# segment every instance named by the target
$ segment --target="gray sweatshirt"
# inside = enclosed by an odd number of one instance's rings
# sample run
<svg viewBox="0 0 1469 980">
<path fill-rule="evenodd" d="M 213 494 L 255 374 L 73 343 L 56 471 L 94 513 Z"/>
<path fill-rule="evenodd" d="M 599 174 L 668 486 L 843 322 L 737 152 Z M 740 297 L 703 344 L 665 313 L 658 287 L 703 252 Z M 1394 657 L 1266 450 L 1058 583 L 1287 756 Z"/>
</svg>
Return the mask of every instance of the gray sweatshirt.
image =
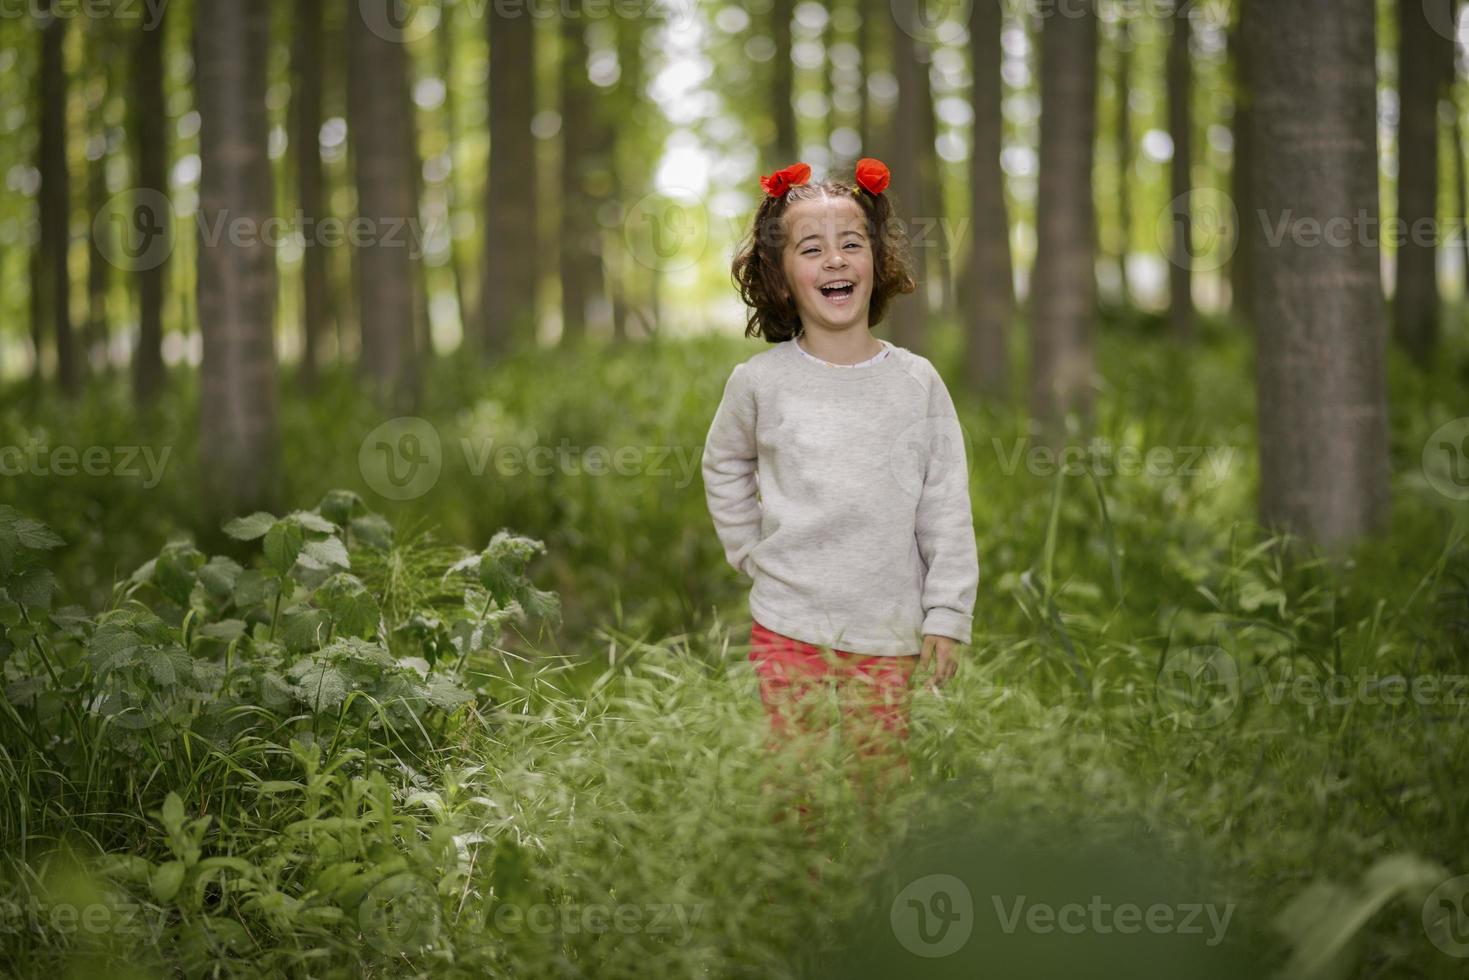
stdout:
<svg viewBox="0 0 1469 980">
<path fill-rule="evenodd" d="M 804 642 L 867 655 L 917 655 L 926 633 L 969 643 L 979 574 L 963 434 L 950 395 L 930 361 L 900 346 L 874 364 L 838 370 L 805 356 L 791 339 L 768 348 L 734 367 L 703 447 L 702 471 L 709 510 L 729 564 L 753 579 L 748 604 L 753 619 L 768 629 Z"/>
</svg>

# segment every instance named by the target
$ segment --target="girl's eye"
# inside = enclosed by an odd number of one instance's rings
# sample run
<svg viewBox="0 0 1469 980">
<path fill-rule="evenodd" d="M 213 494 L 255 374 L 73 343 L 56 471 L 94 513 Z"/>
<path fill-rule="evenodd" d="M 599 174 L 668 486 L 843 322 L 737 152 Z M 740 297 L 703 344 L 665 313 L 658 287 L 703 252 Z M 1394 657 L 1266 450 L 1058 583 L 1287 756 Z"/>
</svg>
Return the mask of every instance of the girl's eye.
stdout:
<svg viewBox="0 0 1469 980">
<path fill-rule="evenodd" d="M 819 250 L 815 248 L 810 248 L 803 250 L 802 254 L 807 255 L 816 253 Z"/>
<path fill-rule="evenodd" d="M 847 247 L 861 248 L 861 244 L 857 242 L 848 242 Z"/>
</svg>

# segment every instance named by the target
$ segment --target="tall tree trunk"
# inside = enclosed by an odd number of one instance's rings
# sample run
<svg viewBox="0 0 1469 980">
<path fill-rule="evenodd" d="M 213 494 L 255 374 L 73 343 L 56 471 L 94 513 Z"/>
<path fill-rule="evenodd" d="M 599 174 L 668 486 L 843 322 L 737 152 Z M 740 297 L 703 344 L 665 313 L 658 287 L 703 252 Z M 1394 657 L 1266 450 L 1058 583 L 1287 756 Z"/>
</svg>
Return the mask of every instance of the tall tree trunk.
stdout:
<svg viewBox="0 0 1469 980">
<path fill-rule="evenodd" d="M 1251 262 L 1260 249 L 1251 239 L 1261 233 L 1250 198 L 1253 137 L 1251 71 L 1252 54 L 1243 39 L 1243 14 L 1237 11 L 1228 41 L 1234 72 L 1233 158 L 1230 177 L 1230 190 L 1236 211 L 1235 246 L 1229 262 L 1231 309 L 1237 318 L 1247 317 L 1252 304 L 1250 296 Z"/>
<path fill-rule="evenodd" d="M 877 156 L 876 135 L 873 121 L 872 102 L 868 86 L 874 70 L 873 53 L 875 39 L 872 26 L 879 14 L 877 10 L 877 0 L 853 0 L 857 7 L 858 17 L 856 44 L 859 56 L 860 76 L 858 114 L 858 132 L 862 155 Z"/>
<path fill-rule="evenodd" d="M 471 309 L 467 282 L 473 277 L 464 265 L 464 251 L 454 234 L 455 220 L 461 204 L 469 198 L 464 192 L 460 165 L 456 153 L 460 143 L 458 123 L 458 100 L 455 82 L 456 59 L 454 50 L 455 38 L 453 14 L 456 5 L 446 0 L 440 0 L 440 23 L 437 30 L 437 53 L 439 61 L 439 71 L 444 83 L 444 97 L 441 116 L 450 170 L 444 183 L 446 221 L 448 225 L 449 263 L 453 278 L 455 297 L 460 319 L 463 343 L 472 344 L 471 327 L 479 321 Z"/>
<path fill-rule="evenodd" d="M 1462 116 L 1457 98 L 1453 98 L 1451 105 L 1453 114 L 1452 135 L 1452 157 L 1455 168 L 1456 199 L 1458 211 L 1456 222 L 1458 226 L 1458 238 L 1463 252 L 1464 288 L 1463 297 L 1469 300 L 1469 176 L 1466 172 L 1465 150 L 1463 137 Z"/>
<path fill-rule="evenodd" d="M 921 244 L 926 256 L 925 262 L 937 296 L 937 307 L 930 293 L 930 311 L 946 311 L 952 308 L 952 278 L 945 234 L 946 222 L 940 166 L 936 150 L 937 124 L 931 81 L 931 62 L 929 44 L 915 41 L 915 55 L 921 52 L 923 56 L 917 61 L 915 79 L 918 83 L 917 102 L 920 124 L 920 141 L 917 147 L 921 186 L 921 208 L 916 216 L 922 219 L 913 233 L 923 236 Z"/>
<path fill-rule="evenodd" d="M 1191 288 L 1192 282 L 1191 209 L 1192 123 L 1191 102 L 1192 88 L 1190 42 L 1192 32 L 1189 11 L 1192 5 L 1181 0 L 1176 0 L 1170 19 L 1171 31 L 1167 56 L 1168 122 L 1173 145 L 1170 175 L 1171 220 L 1169 329 L 1173 339 L 1191 341 L 1195 331 L 1195 311 Z"/>
<path fill-rule="evenodd" d="M 1044 19 L 1041 42 L 1041 105 L 1037 218 L 1037 251 L 1032 282 L 1033 312 L 1030 382 L 1030 412 L 1051 441 L 1068 411 L 1090 420 L 1094 363 L 1095 267 L 1094 216 L 1091 179 L 1096 118 L 1097 17 L 1093 0 L 1084 0 L 1072 9 L 1076 16 L 1055 16 Z"/>
<path fill-rule="evenodd" d="M 106 116 L 109 95 L 113 89 L 112 25 L 107 19 L 94 19 L 87 24 L 89 57 L 103 80 L 103 85 L 90 89 L 88 106 L 90 138 L 88 150 L 87 213 L 93 216 L 104 214 L 108 202 L 107 169 L 110 137 Z M 111 283 L 111 269 L 101 236 L 92 233 L 88 238 L 88 309 L 83 361 L 89 369 L 106 373 L 109 369 L 109 333 L 108 302 Z"/>
<path fill-rule="evenodd" d="M 518 345 L 533 345 L 536 340 L 536 288 L 539 274 L 537 233 L 536 180 L 538 170 L 531 121 L 535 108 L 534 19 L 515 9 L 502 16 L 492 4 L 486 15 L 490 48 L 490 152 L 486 207 L 482 312 L 486 354 L 494 354 Z"/>
<path fill-rule="evenodd" d="M 1436 277 L 1439 173 L 1438 103 L 1452 64 L 1452 44 L 1431 26 L 1422 3 L 1399 2 L 1399 133 L 1398 216 L 1406 232 L 1398 244 L 1393 310 L 1394 336 L 1399 343 L 1420 366 L 1427 366 L 1437 346 L 1440 329 L 1440 300 Z"/>
<path fill-rule="evenodd" d="M 269 38 L 269 4 L 226 0 L 197 0 L 196 29 L 197 98 L 200 115 L 200 216 L 202 224 L 198 266 L 198 303 L 203 342 L 200 419 L 202 470 L 208 482 L 206 499 L 219 516 L 273 505 L 278 452 L 276 370 L 273 332 L 278 285 L 274 250 L 260 232 L 273 214 L 273 174 L 268 152 L 268 119 L 265 101 Z M 202 236 L 222 223 L 240 223 L 257 232 L 243 238 L 224 233 L 212 244 Z"/>
<path fill-rule="evenodd" d="M 303 218 L 309 228 L 316 228 L 327 215 L 324 172 L 320 149 L 320 134 L 323 122 L 324 11 L 322 0 L 297 0 L 294 8 L 296 21 L 292 60 L 293 95 L 292 102 L 296 173 L 299 202 Z M 330 313 L 326 246 L 308 235 L 302 263 L 302 343 L 301 376 L 308 389 L 315 386 L 319 370 L 321 341 Z"/>
<path fill-rule="evenodd" d="M 773 159 L 774 166 L 783 167 L 795 161 L 799 151 L 797 127 L 793 101 L 794 85 L 794 67 L 792 59 L 792 38 L 791 25 L 794 7 L 793 0 L 773 0 L 770 25 L 775 47 L 771 96 L 771 105 L 776 126 Z"/>
<path fill-rule="evenodd" d="M 160 8 L 157 23 L 141 27 L 134 41 L 132 118 L 139 198 L 134 207 L 134 222 L 147 222 L 148 227 L 173 240 L 172 212 L 157 205 L 168 198 L 168 132 L 164 85 L 164 49 L 166 8 Z M 140 404 L 148 404 L 159 395 L 166 380 L 162 352 L 164 303 L 166 294 L 169 248 L 164 248 L 137 270 L 140 327 L 137 347 L 133 354 L 132 371 L 134 398 Z M 154 209 L 162 212 L 147 218 Z"/>
<path fill-rule="evenodd" d="M 1001 163 L 1003 140 L 1001 38 L 1003 11 L 999 0 L 978 0 L 970 25 L 972 78 L 973 140 L 970 165 L 971 220 L 969 237 L 972 244 L 962 298 L 968 309 L 969 324 L 965 378 L 971 386 L 987 396 L 1002 398 L 1008 395 L 1010 378 L 1009 333 L 1014 307 L 1012 260 L 1009 238 L 1010 229 Z"/>
<path fill-rule="evenodd" d="M 1119 253 L 1118 268 L 1122 307 L 1129 307 L 1133 301 L 1127 264 L 1132 245 L 1131 182 L 1133 159 L 1133 141 L 1130 105 L 1130 93 L 1132 85 L 1132 64 L 1135 33 L 1125 11 L 1118 23 L 1117 62 L 1115 83 L 1118 98 L 1115 140 L 1118 174 Z"/>
<path fill-rule="evenodd" d="M 72 396 L 79 391 L 81 379 L 70 309 L 70 278 L 68 262 L 70 240 L 70 186 L 66 139 L 68 87 L 64 51 L 69 18 L 48 13 L 42 32 L 40 137 L 38 163 L 42 178 L 39 203 L 40 235 L 45 313 L 56 346 L 58 382 L 65 393 Z"/>
<path fill-rule="evenodd" d="M 1262 523 L 1287 530 L 1334 551 L 1387 522 L 1390 508 L 1384 353 L 1387 331 L 1376 247 L 1355 234 L 1328 247 L 1314 230 L 1378 216 L 1374 0 L 1246 0 L 1244 41 L 1251 54 L 1253 105 L 1252 203 L 1283 236 L 1264 260 L 1252 259 L 1259 419 Z"/>
<path fill-rule="evenodd" d="M 927 88 L 919 74 L 927 68 L 918 62 L 914 49 L 918 20 L 918 0 L 893 0 L 894 29 L 891 34 L 894 71 L 898 86 L 898 101 L 891 119 L 888 141 L 891 155 L 891 192 L 906 235 L 912 242 L 918 230 L 917 219 L 926 215 L 921 143 L 924 139 L 921 100 Z M 892 342 L 920 354 L 927 353 L 928 282 L 931 260 L 923 241 L 913 242 L 912 250 L 918 291 L 910 297 L 898 297 L 890 308 L 893 320 Z"/>
<path fill-rule="evenodd" d="M 408 96 L 406 54 L 401 37 L 383 37 L 398 30 L 388 8 L 394 0 L 364 0 L 363 10 L 355 10 L 348 23 L 349 66 L 348 81 L 349 121 L 358 194 L 358 216 L 369 230 L 367 240 L 357 246 L 362 369 L 381 404 L 399 407 L 413 404 L 418 394 L 418 379 L 415 294 L 414 231 L 417 226 L 413 141 L 417 130 Z M 368 19 L 366 7 L 371 2 L 383 7 Z"/>
<path fill-rule="evenodd" d="M 561 282 L 562 341 L 580 342 L 587 333 L 586 312 L 589 290 L 587 279 L 590 237 L 596 233 L 595 219 L 585 189 L 585 170 L 589 162 L 591 117 L 586 66 L 585 24 L 580 16 L 562 16 L 560 23 L 561 159 L 559 278 Z"/>
</svg>

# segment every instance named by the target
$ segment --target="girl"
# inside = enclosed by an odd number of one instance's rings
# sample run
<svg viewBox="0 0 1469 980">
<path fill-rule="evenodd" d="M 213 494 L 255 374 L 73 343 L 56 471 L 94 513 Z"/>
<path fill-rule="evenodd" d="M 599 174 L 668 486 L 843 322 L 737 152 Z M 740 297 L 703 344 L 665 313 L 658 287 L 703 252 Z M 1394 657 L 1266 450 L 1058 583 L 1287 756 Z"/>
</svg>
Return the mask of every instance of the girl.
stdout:
<svg viewBox="0 0 1469 980">
<path fill-rule="evenodd" d="M 772 346 L 734 367 L 709 432 L 701 464 L 709 509 L 730 566 L 750 577 L 751 653 L 773 730 L 774 742 L 817 727 L 805 698 L 835 680 L 846 726 L 861 757 L 896 755 L 893 766 L 907 775 L 907 755 L 896 751 L 907 734 L 911 684 L 917 667 L 933 665 L 935 687 L 956 672 L 955 647 L 969 643 L 979 573 L 961 429 L 948 390 L 928 359 L 871 335 L 895 295 L 916 291 L 907 245 L 885 192 L 891 175 L 878 159 L 859 159 L 853 181 L 830 179 L 809 183 L 810 167 L 801 162 L 761 178 L 764 194 L 751 232 L 733 260 L 733 278 L 748 310 L 746 336 L 760 336 Z"/>
</svg>

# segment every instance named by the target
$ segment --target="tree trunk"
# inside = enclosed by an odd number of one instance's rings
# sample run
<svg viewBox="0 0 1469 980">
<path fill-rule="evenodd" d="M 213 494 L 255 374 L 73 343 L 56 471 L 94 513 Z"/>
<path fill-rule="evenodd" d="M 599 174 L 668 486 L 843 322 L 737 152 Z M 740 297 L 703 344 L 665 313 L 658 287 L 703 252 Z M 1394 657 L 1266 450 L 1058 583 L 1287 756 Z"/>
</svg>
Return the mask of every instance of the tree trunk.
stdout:
<svg viewBox="0 0 1469 980">
<path fill-rule="evenodd" d="M 98 19 L 87 23 L 89 55 L 103 81 L 102 86 L 89 89 L 89 126 L 91 143 L 88 154 L 87 213 L 91 216 L 102 215 L 108 207 L 107 167 L 109 156 L 109 134 L 106 116 L 108 97 L 113 90 L 114 79 L 112 41 L 109 33 L 113 26 L 108 20 Z M 94 233 L 88 236 L 88 310 L 83 361 L 89 370 L 105 373 L 109 371 L 109 329 L 108 304 L 111 281 L 111 265 L 104 250 L 102 237 Z"/>
<path fill-rule="evenodd" d="M 1234 80 L 1233 157 L 1230 178 L 1230 189 L 1236 211 L 1235 248 L 1229 263 L 1231 310 L 1237 318 L 1246 317 L 1252 305 L 1250 296 L 1251 264 L 1260 247 L 1252 239 L 1261 232 L 1250 199 L 1253 136 L 1251 74 L 1250 70 L 1251 54 L 1243 39 L 1243 14 L 1238 12 L 1228 40 L 1235 76 Z"/>
<path fill-rule="evenodd" d="M 207 502 L 218 517 L 273 505 L 278 447 L 274 319 L 277 294 L 276 254 L 261 231 L 273 214 L 273 174 L 268 152 L 268 119 L 265 101 L 269 38 L 269 5 L 231 0 L 198 0 L 196 26 L 197 102 L 201 118 L 199 212 L 202 226 L 198 257 L 198 303 L 203 342 L 201 374 L 201 472 L 207 476 Z M 203 237 L 220 226 L 248 229 L 247 235 L 221 234 L 216 242 Z"/>
<path fill-rule="evenodd" d="M 1032 282 L 1033 314 L 1030 381 L 1031 414 L 1050 440 L 1067 413 L 1075 412 L 1090 421 L 1094 356 L 1095 270 L 1094 217 L 1091 179 L 1096 116 L 1095 103 L 1097 24 L 1094 0 L 1084 0 L 1072 9 L 1076 16 L 1055 16 L 1044 19 L 1041 42 L 1041 99 L 1039 181 L 1037 203 L 1037 251 Z"/>
<path fill-rule="evenodd" d="M 324 13 L 322 0 L 296 0 L 296 31 L 292 55 L 294 145 L 299 204 L 306 227 L 314 230 L 328 214 L 325 193 L 324 171 L 320 149 L 320 133 L 323 122 Z M 326 246 L 309 233 L 303 258 L 301 319 L 302 339 L 301 378 L 308 389 L 315 386 L 319 370 L 321 341 L 330 313 Z"/>
<path fill-rule="evenodd" d="M 1373 0 L 1246 0 L 1244 42 L 1251 54 L 1253 145 L 1250 200 L 1279 242 L 1251 261 L 1260 437 L 1261 521 L 1336 552 L 1362 534 L 1385 526 L 1390 510 L 1384 355 L 1387 331 L 1376 247 L 1354 223 L 1365 214 L 1369 232 L 1379 217 L 1376 130 L 1375 16 Z M 1331 233 L 1345 221 L 1350 231 Z"/>
<path fill-rule="evenodd" d="M 411 140 L 415 139 L 415 123 L 408 97 L 406 55 L 401 38 L 381 36 L 393 30 L 396 22 L 385 8 L 372 17 L 372 27 L 362 12 L 348 19 L 349 64 L 348 103 L 358 197 L 358 215 L 368 232 L 357 248 L 362 370 L 382 404 L 400 407 L 414 403 L 418 390 L 415 291 L 414 229 L 417 225 Z M 365 0 L 386 7 L 394 0 Z"/>
<path fill-rule="evenodd" d="M 1001 72 L 1003 12 L 999 0 L 978 0 L 970 26 L 972 76 L 973 142 L 970 165 L 971 212 L 968 275 L 961 298 L 968 310 L 969 326 L 965 380 L 980 393 L 999 399 L 1008 396 L 1010 379 L 1009 334 L 1014 307 L 1012 262 L 1003 172 L 1000 160 L 1003 143 L 1002 88 Z"/>
<path fill-rule="evenodd" d="M 1173 154 L 1170 167 L 1170 206 L 1171 214 L 1169 331 L 1174 340 L 1192 341 L 1195 330 L 1195 311 L 1191 288 L 1192 281 L 1191 208 L 1192 124 L 1191 101 L 1192 87 L 1190 45 L 1191 33 L 1190 4 L 1176 0 L 1170 19 L 1171 30 L 1167 56 L 1168 121 L 1173 146 Z"/>
<path fill-rule="evenodd" d="M 449 172 L 445 182 L 445 214 L 449 232 L 448 241 L 456 302 L 460 317 L 462 342 L 468 345 L 472 343 L 471 328 L 479 320 L 471 309 L 467 281 L 473 277 L 464 266 L 464 251 L 454 234 L 455 218 L 462 202 L 468 200 L 468 195 L 464 193 L 460 167 L 456 152 L 460 144 L 458 124 L 458 101 L 454 82 L 455 72 L 453 13 L 456 5 L 445 0 L 440 0 L 441 21 L 437 29 L 437 52 L 439 59 L 439 69 L 445 88 L 442 115 L 444 133 L 449 161 Z"/>
<path fill-rule="evenodd" d="M 922 139 L 923 133 L 921 98 L 927 87 L 920 79 L 920 72 L 927 69 L 915 58 L 913 33 L 918 23 L 917 0 L 893 0 L 894 28 L 891 33 L 894 70 L 898 86 L 898 101 L 891 120 L 889 139 L 892 175 L 890 189 L 901 226 L 911 245 L 918 291 L 910 297 L 897 297 L 890 308 L 892 319 L 892 342 L 921 355 L 927 352 L 928 283 L 931 261 L 924 241 L 913 241 L 919 229 L 917 220 L 925 215 Z"/>
<path fill-rule="evenodd" d="M 1130 109 L 1130 94 L 1132 83 L 1132 64 L 1135 33 L 1125 14 L 1118 24 L 1116 86 L 1118 99 L 1115 141 L 1118 172 L 1119 253 L 1118 264 L 1121 304 L 1125 309 L 1131 305 L 1132 295 L 1127 264 L 1132 245 L 1131 176 L 1133 161 L 1133 140 Z"/>
<path fill-rule="evenodd" d="M 534 19 L 515 9 L 501 16 L 493 5 L 486 12 L 490 49 L 490 152 L 486 207 L 482 316 L 486 354 L 498 353 L 517 345 L 533 345 L 536 340 L 536 288 L 539 272 L 537 257 L 536 152 L 530 123 L 535 110 Z"/>
<path fill-rule="evenodd" d="M 595 219 L 585 189 L 585 170 L 590 149 L 591 121 L 586 64 L 585 24 L 580 16 L 562 16 L 560 23 L 560 65 L 562 158 L 561 166 L 559 275 L 561 282 L 562 341 L 580 342 L 587 333 L 586 312 L 589 290 L 587 279 L 590 237 L 596 233 Z"/>
<path fill-rule="evenodd" d="M 874 9 L 877 5 L 876 0 L 853 0 L 857 7 L 858 17 L 856 44 L 859 55 L 860 75 L 858 119 L 858 132 L 862 155 L 877 156 L 875 131 L 868 82 L 874 70 L 873 57 L 874 40 L 872 26 L 874 19 L 881 15 Z"/>
<path fill-rule="evenodd" d="M 1453 114 L 1452 135 L 1452 157 L 1455 167 L 1456 200 L 1458 209 L 1456 218 L 1458 239 L 1463 253 L 1464 285 L 1463 299 L 1469 299 L 1469 176 L 1466 172 L 1465 151 L 1463 137 L 1462 116 L 1457 98 L 1453 98 L 1451 106 Z"/>
<path fill-rule="evenodd" d="M 57 378 L 63 392 L 73 396 L 79 391 L 81 378 L 70 311 L 70 277 L 68 265 L 70 229 L 70 186 L 66 139 L 68 85 L 64 52 L 69 17 L 47 15 L 42 31 L 40 136 L 38 162 L 42 180 L 39 201 L 41 267 L 44 308 L 43 322 L 48 323 L 56 346 Z"/>
<path fill-rule="evenodd" d="M 776 129 L 773 153 L 775 167 L 784 167 L 795 161 L 799 152 L 797 126 L 793 102 L 794 84 L 794 68 L 792 58 L 792 38 L 791 25 L 794 7 L 793 0 L 774 0 L 771 12 L 771 31 L 775 46 L 771 96 Z"/>
<path fill-rule="evenodd" d="M 157 22 L 150 27 L 141 27 L 134 42 L 133 71 L 134 92 L 132 113 L 139 199 L 134 208 L 134 222 L 147 220 L 149 227 L 173 240 L 172 212 L 157 205 L 168 198 L 168 133 L 164 83 L 164 49 L 166 8 L 160 8 Z M 168 258 L 172 250 L 165 247 L 136 271 L 140 324 L 138 344 L 133 354 L 132 375 L 134 398 L 140 404 L 150 404 L 161 392 L 166 378 L 162 354 L 164 302 L 167 290 Z M 153 209 L 162 212 L 145 219 Z"/>
<path fill-rule="evenodd" d="M 1452 46 L 1430 24 L 1422 3 L 1399 2 L 1399 172 L 1397 182 L 1399 227 L 1405 230 L 1398 243 L 1393 309 L 1394 337 L 1420 367 L 1428 365 L 1437 346 L 1440 329 L 1440 300 L 1436 277 L 1439 173 L 1438 102 L 1452 62 Z"/>
<path fill-rule="evenodd" d="M 915 42 L 915 54 L 921 51 L 924 56 L 916 62 L 917 99 L 920 124 L 920 141 L 917 147 L 921 186 L 921 206 L 915 217 L 920 219 L 913 233 L 922 236 L 921 242 L 929 275 L 935 282 L 930 298 L 930 311 L 948 311 L 952 306 L 952 278 L 945 236 L 946 222 L 940 166 L 936 149 L 937 123 L 931 81 L 931 66 L 927 44 Z M 937 296 L 937 305 L 933 306 L 935 292 Z"/>
</svg>

